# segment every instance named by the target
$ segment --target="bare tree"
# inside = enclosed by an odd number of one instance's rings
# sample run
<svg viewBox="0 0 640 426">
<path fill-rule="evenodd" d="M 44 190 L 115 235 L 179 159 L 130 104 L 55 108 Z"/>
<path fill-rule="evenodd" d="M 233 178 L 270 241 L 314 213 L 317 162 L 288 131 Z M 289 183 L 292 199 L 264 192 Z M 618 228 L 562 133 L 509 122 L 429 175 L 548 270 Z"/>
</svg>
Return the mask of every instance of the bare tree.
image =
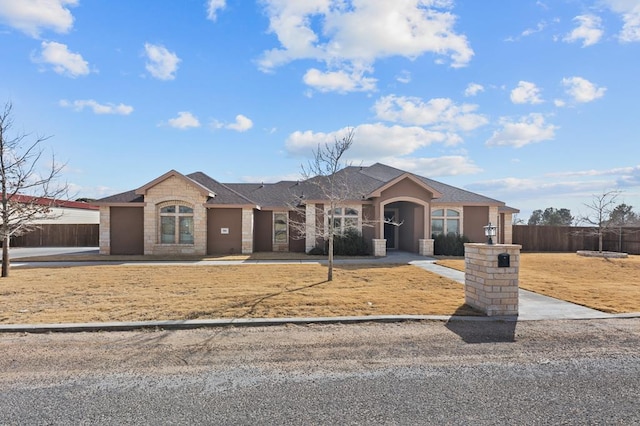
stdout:
<svg viewBox="0 0 640 426">
<path fill-rule="evenodd" d="M 56 181 L 61 173 L 63 165 L 57 165 L 53 156 L 51 166 L 41 173 L 38 168 L 43 152 L 41 144 L 50 137 L 36 137 L 34 141 L 27 142 L 28 134 L 20 133 L 9 135 L 13 124 L 12 113 L 12 104 L 8 101 L 0 113 L 0 228 L 0 235 L 3 244 L 1 277 L 8 277 L 10 266 L 9 253 L 10 237 L 21 235 L 35 228 L 34 220 L 45 217 L 50 217 L 52 204 L 67 192 L 67 185 L 56 186 Z"/>
<path fill-rule="evenodd" d="M 307 166 L 302 166 L 302 175 L 304 184 L 296 195 L 296 202 L 290 206 L 297 214 L 298 219 L 290 220 L 289 225 L 296 238 L 317 238 L 328 243 L 328 268 L 327 281 L 332 281 L 333 277 L 334 251 L 334 237 L 342 232 L 336 225 L 336 212 L 340 209 L 345 208 L 348 201 L 354 199 L 354 191 L 345 176 L 337 172 L 350 165 L 344 159 L 345 152 L 353 145 L 354 129 L 348 129 L 345 135 L 340 140 L 336 137 L 332 143 L 319 144 Z M 307 218 L 306 200 L 310 198 L 325 201 L 322 205 L 316 204 L 314 209 L 315 223 L 309 223 L 314 218 Z M 327 215 L 326 220 L 327 226 L 325 226 L 325 215 Z"/>
<path fill-rule="evenodd" d="M 609 230 L 615 228 L 615 223 L 609 220 L 612 213 L 616 205 L 618 196 L 621 192 L 614 189 L 610 191 L 606 191 L 601 194 L 593 195 L 591 202 L 583 204 L 589 211 L 587 215 L 580 217 L 580 221 L 595 227 L 590 233 L 598 237 L 598 247 L 599 252 L 603 252 L 603 235 Z"/>
</svg>

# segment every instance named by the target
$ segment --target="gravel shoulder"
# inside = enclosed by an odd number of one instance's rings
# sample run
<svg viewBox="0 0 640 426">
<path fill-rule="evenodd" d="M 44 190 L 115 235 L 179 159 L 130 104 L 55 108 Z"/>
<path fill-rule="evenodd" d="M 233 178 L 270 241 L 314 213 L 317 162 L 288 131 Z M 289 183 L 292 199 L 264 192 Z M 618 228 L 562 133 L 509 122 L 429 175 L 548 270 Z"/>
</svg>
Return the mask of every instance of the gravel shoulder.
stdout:
<svg viewBox="0 0 640 426">
<path fill-rule="evenodd" d="M 196 330 L 58 334 L 16 334 L 0 335 L 0 369 L 0 385 L 21 387 L 33 384 L 59 383 L 74 377 L 126 375 L 169 375 L 202 371 L 228 371 L 238 369 L 254 369 L 271 374 L 280 372 L 331 373 L 373 371 L 406 366 L 472 366 L 501 363 L 536 364 L 583 359 L 620 357 L 638 360 L 640 343 L 640 318 L 583 321 L 489 322 L 449 322 L 431 321 L 385 324 L 278 326 L 273 327 L 200 329 Z"/>
</svg>

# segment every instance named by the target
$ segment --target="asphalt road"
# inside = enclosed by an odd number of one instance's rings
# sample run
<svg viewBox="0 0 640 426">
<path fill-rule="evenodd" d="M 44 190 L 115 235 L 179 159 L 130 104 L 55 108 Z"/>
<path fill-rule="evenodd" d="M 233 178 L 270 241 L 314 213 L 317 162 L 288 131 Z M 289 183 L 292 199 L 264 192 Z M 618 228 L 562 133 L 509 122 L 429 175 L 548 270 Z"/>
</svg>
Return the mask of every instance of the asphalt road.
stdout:
<svg viewBox="0 0 640 426">
<path fill-rule="evenodd" d="M 499 322 L 422 322 L 418 323 L 226 328 L 205 330 L 59 334 L 0 334 L 0 424 L 294 424 L 472 424 L 477 425 L 512 424 L 640 424 L 640 319 L 609 319 L 605 320 L 507 323 Z"/>
</svg>

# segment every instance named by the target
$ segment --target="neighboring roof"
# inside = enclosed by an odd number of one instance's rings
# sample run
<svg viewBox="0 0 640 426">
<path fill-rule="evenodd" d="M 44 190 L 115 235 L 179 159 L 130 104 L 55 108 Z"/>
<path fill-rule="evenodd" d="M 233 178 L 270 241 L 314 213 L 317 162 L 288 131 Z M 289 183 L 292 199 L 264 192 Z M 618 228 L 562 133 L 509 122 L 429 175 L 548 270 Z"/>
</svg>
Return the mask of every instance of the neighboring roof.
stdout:
<svg viewBox="0 0 640 426">
<path fill-rule="evenodd" d="M 171 171 L 139 189 L 118 194 L 98 200 L 97 204 L 110 204 L 143 202 L 143 197 L 140 193 L 171 175 L 178 175 L 193 182 L 202 189 L 216 195 L 208 199 L 207 205 L 252 205 L 260 207 L 287 207 L 299 200 L 321 200 L 327 198 L 322 192 L 322 181 L 327 177 L 316 177 L 303 181 L 282 181 L 275 183 L 221 183 L 201 172 L 182 175 L 175 171 Z M 434 193 L 436 203 L 467 204 L 487 204 L 497 206 L 505 212 L 518 212 L 518 210 L 506 206 L 500 201 L 382 164 L 378 163 L 368 167 L 350 166 L 346 167 L 337 172 L 336 177 L 337 182 L 347 189 L 344 198 L 354 200 L 360 200 L 379 195 L 378 192 L 383 190 L 396 179 L 406 177 L 419 182 L 427 189 Z"/>
<path fill-rule="evenodd" d="M 28 203 L 60 208 L 65 208 L 89 210 L 97 210 L 100 208 L 94 205 L 83 202 L 76 201 L 62 200 L 58 200 L 49 198 L 29 196 L 29 195 L 16 194 L 12 197 L 12 201 L 19 203 Z"/>
</svg>

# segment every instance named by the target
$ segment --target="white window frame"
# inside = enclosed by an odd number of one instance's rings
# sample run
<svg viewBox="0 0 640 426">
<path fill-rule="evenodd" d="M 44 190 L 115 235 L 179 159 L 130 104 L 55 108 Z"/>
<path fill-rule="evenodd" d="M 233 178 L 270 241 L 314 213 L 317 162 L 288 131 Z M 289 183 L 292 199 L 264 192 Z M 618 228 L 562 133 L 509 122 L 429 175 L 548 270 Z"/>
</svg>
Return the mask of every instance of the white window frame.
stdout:
<svg viewBox="0 0 640 426">
<path fill-rule="evenodd" d="M 273 244 L 288 244 L 289 238 L 289 233 L 288 212 L 282 212 L 274 211 L 272 217 L 273 230 L 272 234 L 272 238 Z M 284 241 L 278 241 L 276 237 L 281 231 L 276 230 L 276 218 L 281 215 L 284 216 L 285 230 L 284 229 L 285 235 Z"/>
<path fill-rule="evenodd" d="M 443 220 L 443 227 L 442 234 L 446 236 L 449 233 L 447 227 L 447 220 L 458 220 L 458 231 L 456 235 L 463 235 L 462 223 L 463 225 L 462 217 L 462 213 L 461 209 L 457 208 L 440 207 L 436 207 L 431 209 L 431 234 L 434 235 L 435 233 L 433 229 L 433 220 Z M 458 214 L 456 216 L 448 216 L 448 211 L 452 211 Z M 434 213 L 439 210 L 442 210 L 444 214 L 435 216 Z"/>
<path fill-rule="evenodd" d="M 347 229 L 352 228 L 356 229 L 358 232 L 362 232 L 362 205 L 347 205 L 343 206 L 338 206 L 334 207 L 334 211 L 333 219 L 341 221 L 339 229 L 333 228 L 337 230 L 333 234 L 339 235 L 343 235 Z M 331 218 L 331 208 L 325 210 L 324 226 L 328 231 L 329 221 Z M 347 227 L 345 224 L 347 219 L 355 219 L 356 223 L 355 227 Z M 346 214 L 347 209 L 354 210 L 357 214 Z M 335 210 L 339 210 L 341 212 L 336 214 Z"/>
<path fill-rule="evenodd" d="M 195 244 L 195 217 L 194 206 L 188 203 L 177 201 L 163 202 L 157 207 L 158 219 L 158 243 L 164 245 L 176 245 L 187 246 Z M 163 219 L 168 217 L 173 219 L 174 234 L 173 234 L 173 242 L 163 242 L 162 225 Z M 181 242 L 181 235 L 180 230 L 181 218 L 191 218 L 191 233 L 192 239 L 188 242 Z M 174 207 L 174 212 L 169 212 L 163 213 L 162 210 L 168 207 Z M 187 212 L 181 211 L 181 208 L 190 209 Z"/>
</svg>

